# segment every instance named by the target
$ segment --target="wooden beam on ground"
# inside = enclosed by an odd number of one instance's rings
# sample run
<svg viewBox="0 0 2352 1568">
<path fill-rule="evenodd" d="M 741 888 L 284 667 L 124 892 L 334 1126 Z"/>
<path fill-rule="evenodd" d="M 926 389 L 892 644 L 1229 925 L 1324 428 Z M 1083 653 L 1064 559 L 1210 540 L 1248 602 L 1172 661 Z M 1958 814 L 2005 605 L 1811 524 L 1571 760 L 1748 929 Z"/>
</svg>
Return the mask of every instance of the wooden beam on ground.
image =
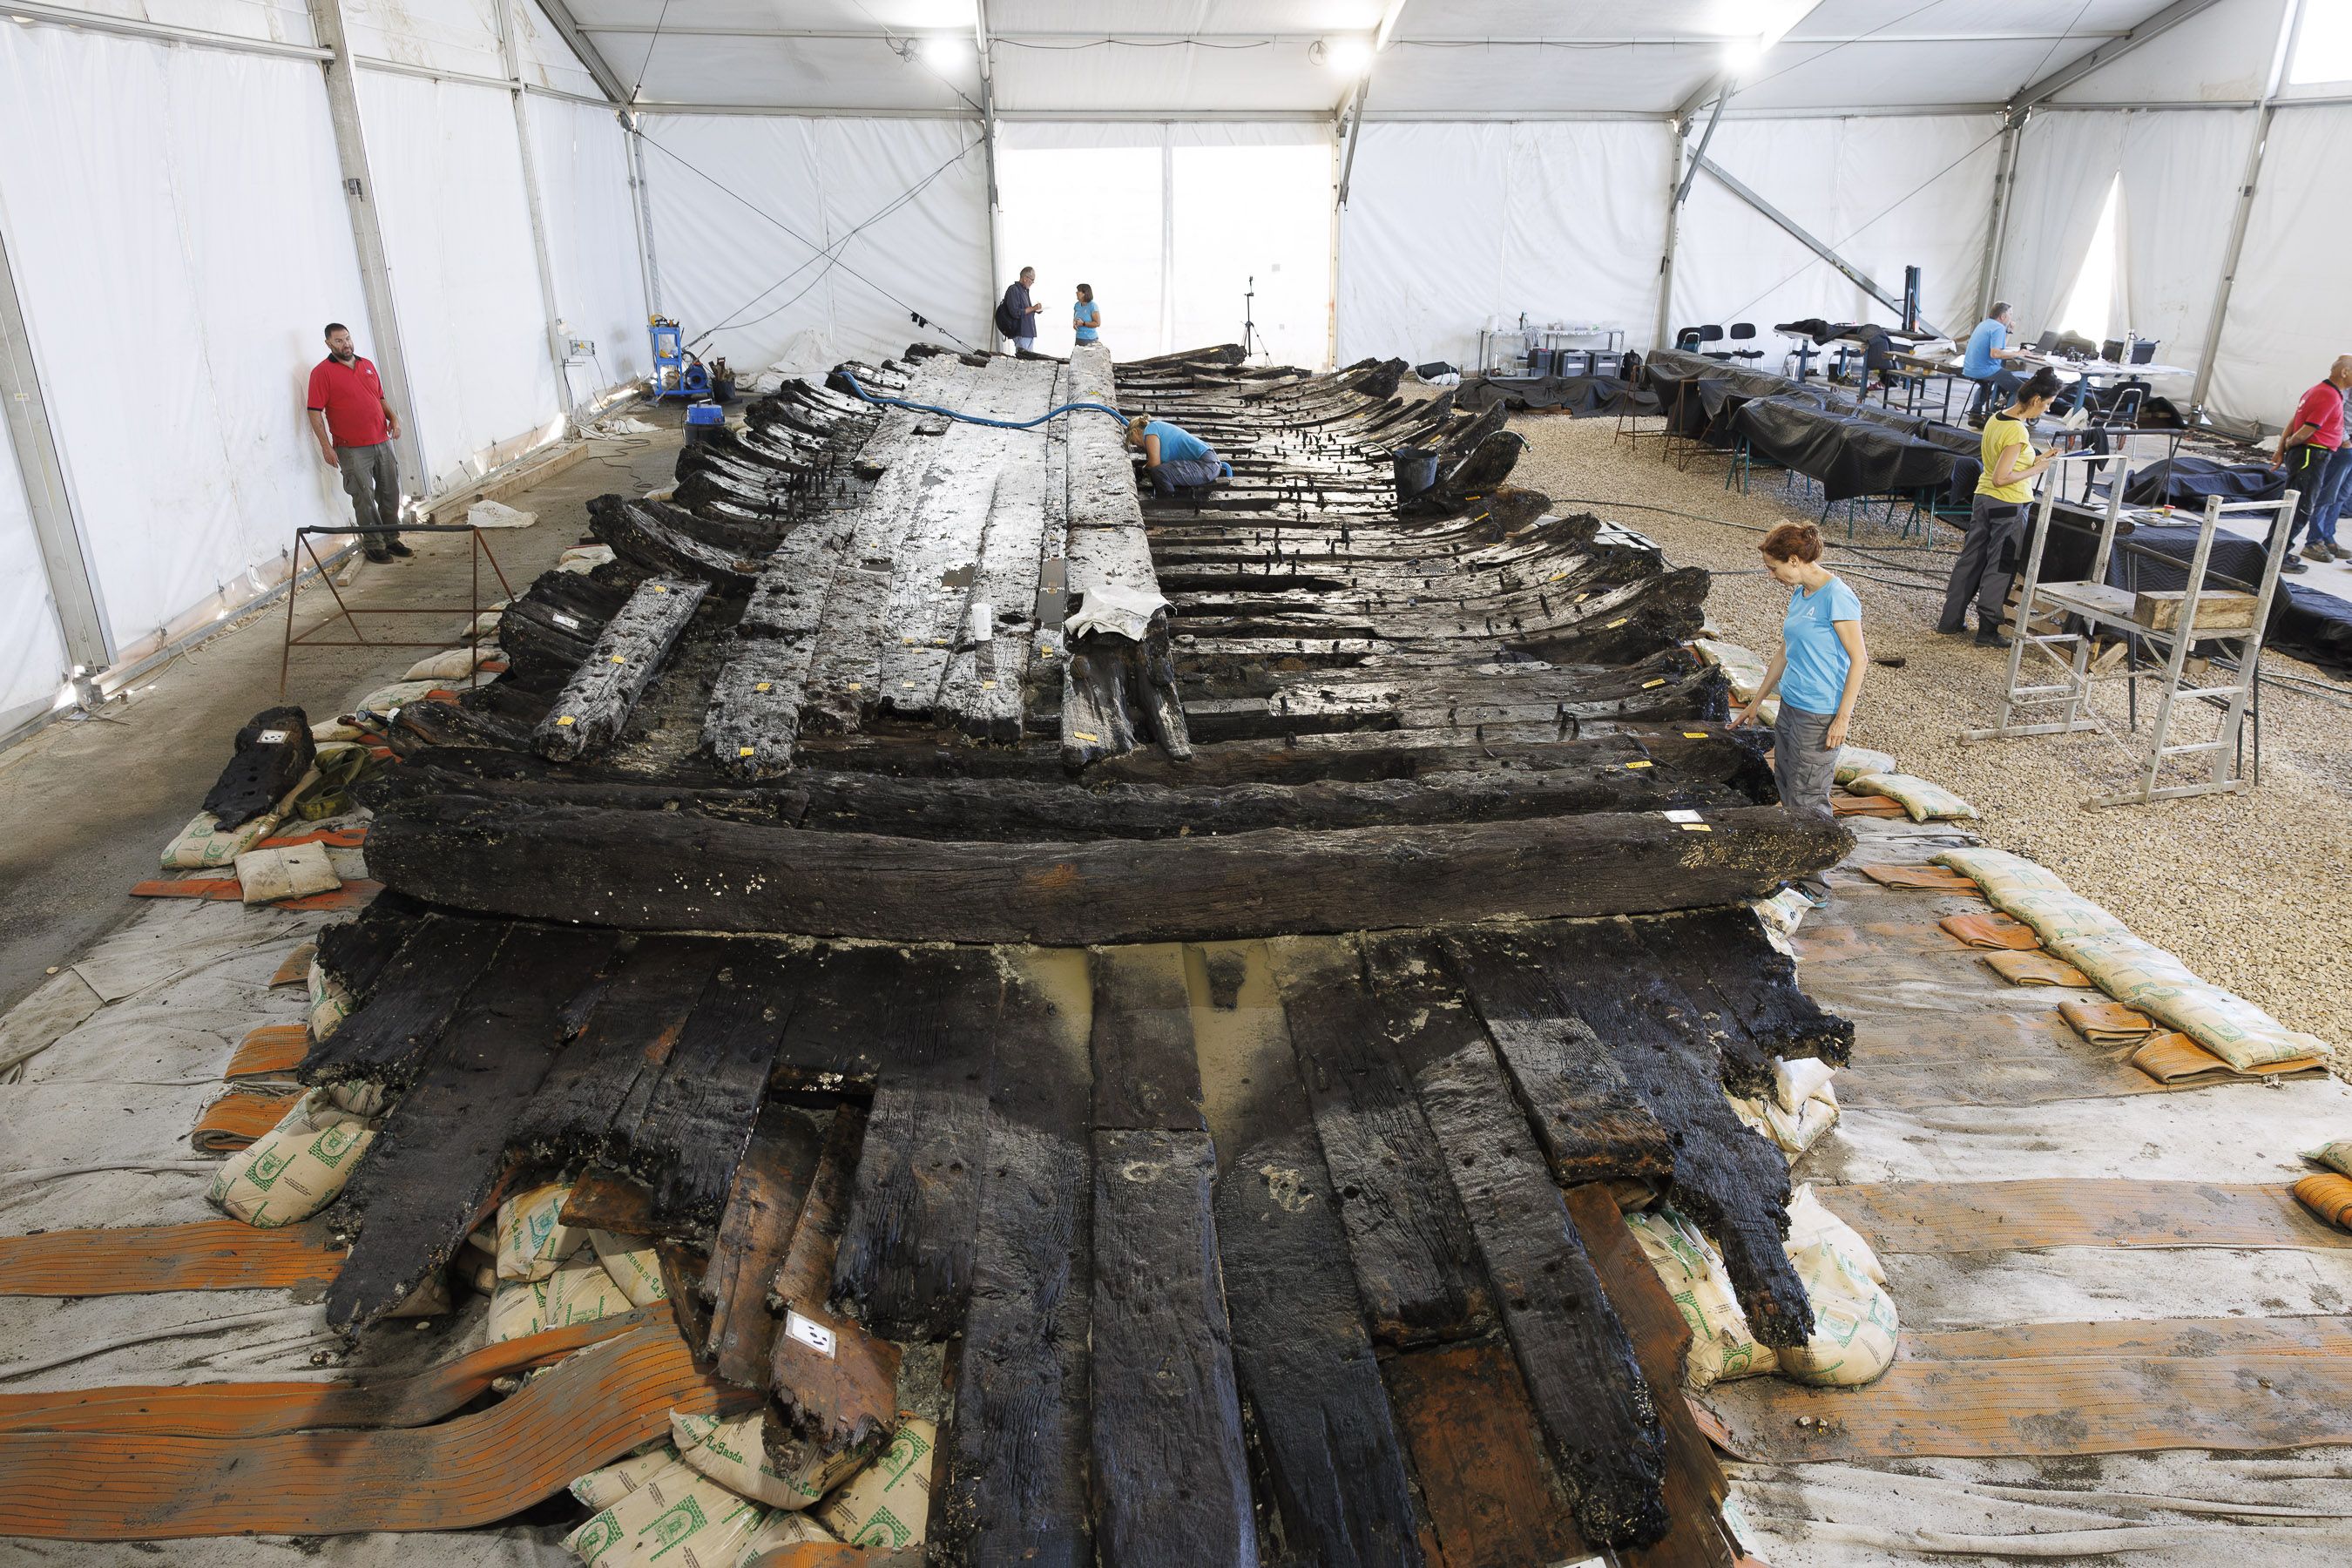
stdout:
<svg viewBox="0 0 2352 1568">
<path fill-rule="evenodd" d="M 777 1321 L 767 1306 L 768 1290 L 789 1249 L 794 1227 L 814 1178 L 824 1140 L 823 1130 L 808 1112 L 772 1095 L 764 1103 L 739 1165 L 698 1291 L 711 1304 L 707 1340 L 715 1373 L 729 1384 L 764 1390 L 772 1376 L 772 1342 Z"/>
<path fill-rule="evenodd" d="M 620 612 L 605 625 L 590 654 L 558 695 L 549 715 L 534 733 L 534 749 L 552 761 L 572 761 L 607 747 L 618 735 L 646 686 L 651 682 L 709 589 L 705 583 L 655 578 L 641 584 Z"/>
<path fill-rule="evenodd" d="M 876 1445 L 896 1427 L 899 1351 L 826 1306 L 840 1237 L 867 1119 L 862 1108 L 845 1103 L 836 1111 L 773 1287 L 781 1323 L 772 1339 L 771 1387 L 786 1424 L 829 1453 Z"/>
</svg>

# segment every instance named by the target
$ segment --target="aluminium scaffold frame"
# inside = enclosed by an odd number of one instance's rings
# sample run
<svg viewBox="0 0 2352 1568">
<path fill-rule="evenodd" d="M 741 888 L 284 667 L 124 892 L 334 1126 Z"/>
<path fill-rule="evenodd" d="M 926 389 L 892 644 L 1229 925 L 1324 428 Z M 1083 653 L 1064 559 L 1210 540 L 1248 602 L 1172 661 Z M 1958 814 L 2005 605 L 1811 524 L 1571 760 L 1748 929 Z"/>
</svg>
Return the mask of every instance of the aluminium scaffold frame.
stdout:
<svg viewBox="0 0 2352 1568">
<path fill-rule="evenodd" d="M 2273 501 L 2226 504 L 2209 497 L 2187 574 L 2178 621 L 2172 628 L 2151 628 L 2134 618 L 2135 595 L 2105 582 L 2122 514 L 2129 453 L 2121 449 L 2112 453 L 2074 453 L 2057 458 L 2036 501 L 1999 722 L 1961 733 L 1968 742 L 2099 731 L 2107 727 L 2086 710 L 2093 686 L 2101 680 L 2137 679 L 2147 671 L 2135 667 L 2106 673 L 2093 667 L 2093 643 L 2102 633 L 2150 644 L 2163 655 L 2161 691 L 2134 787 L 2092 797 L 2084 804 L 2100 807 L 2234 792 L 2250 786 L 2238 769 L 2239 739 L 2259 676 L 2260 658 L 2284 552 L 2283 542 L 2299 497 L 2293 489 Z M 2197 626 L 2214 537 L 2225 514 L 2270 519 L 2262 535 L 2269 542 L 2251 626 L 2205 629 Z M 2096 549 L 2086 580 L 2044 584 L 2041 573 L 2053 511 L 2066 466 L 2111 464 L 2109 488 Z M 2184 700 L 2222 706 L 2220 731 L 2212 740 L 2171 744 L 2169 737 L 2176 703 Z M 2219 670 L 2226 659 L 2235 666 L 2231 683 L 2183 688 L 2184 673 L 2192 652 L 2201 644 L 2220 644 L 2207 668 Z M 2181 784 L 2162 784 L 2165 770 L 2175 759 L 2209 753 L 2213 757 L 2210 776 Z M 2024 661 L 2029 648 L 2058 668 L 2056 683 L 2028 685 Z M 2020 722 L 2021 710 L 2054 708 L 2063 713 L 2056 721 Z M 2058 630 L 2038 634 L 2033 628 L 2047 616 L 2057 621 Z"/>
</svg>

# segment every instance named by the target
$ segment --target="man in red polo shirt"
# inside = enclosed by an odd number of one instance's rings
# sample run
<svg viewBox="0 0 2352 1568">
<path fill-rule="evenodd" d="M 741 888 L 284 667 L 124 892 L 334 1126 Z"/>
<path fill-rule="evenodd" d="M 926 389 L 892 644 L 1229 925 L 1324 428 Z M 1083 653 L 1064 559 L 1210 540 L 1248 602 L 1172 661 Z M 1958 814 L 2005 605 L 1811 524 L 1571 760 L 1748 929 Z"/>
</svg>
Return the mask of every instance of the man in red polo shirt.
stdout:
<svg viewBox="0 0 2352 1568">
<path fill-rule="evenodd" d="M 2347 439 L 2345 393 L 2352 384 L 2352 354 L 2336 357 L 2326 378 L 2305 392 L 2283 432 L 2271 466 L 2286 468 L 2286 487 L 2298 492 L 2296 508 L 2280 546 L 2283 574 L 2296 574 L 2308 570 L 2294 555 L 2294 537 L 2313 518 L 2326 492 L 2329 463 Z M 2319 543 L 2320 529 L 2314 527 L 2313 542 Z M 2313 559 L 2329 559 L 2330 555 L 2314 555 Z"/>
<path fill-rule="evenodd" d="M 359 528 L 379 531 L 360 535 L 367 558 L 380 562 L 413 553 L 398 535 L 401 500 L 399 478 L 392 441 L 401 432 L 397 415 L 385 405 L 376 366 L 356 354 L 349 329 L 343 323 L 330 323 L 324 330 L 329 356 L 314 367 L 310 378 L 307 404 L 310 423 L 327 465 L 339 470 Z"/>
</svg>

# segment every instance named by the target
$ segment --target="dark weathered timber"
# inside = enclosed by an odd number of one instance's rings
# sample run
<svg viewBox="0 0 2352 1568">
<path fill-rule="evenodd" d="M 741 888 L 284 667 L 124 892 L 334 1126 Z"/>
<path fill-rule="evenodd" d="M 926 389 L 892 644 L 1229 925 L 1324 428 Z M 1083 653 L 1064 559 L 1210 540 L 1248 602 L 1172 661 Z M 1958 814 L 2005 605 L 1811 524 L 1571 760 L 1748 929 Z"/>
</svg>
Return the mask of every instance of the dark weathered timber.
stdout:
<svg viewBox="0 0 2352 1568">
<path fill-rule="evenodd" d="M 1573 1523 L 1508 1345 L 1490 1340 L 1406 1352 L 1381 1363 L 1397 1419 L 1431 1523 L 1431 1561 L 1441 1568 L 1496 1568 L 1499 1565 L 1579 1563 L 1593 1551 Z"/>
<path fill-rule="evenodd" d="M 1737 1119 L 1723 1093 L 1719 1051 L 1700 1023 L 1697 1005 L 1664 976 L 1622 921 L 1564 921 L 1529 927 L 1514 938 L 1520 951 L 1612 1049 L 1634 1089 L 1674 1142 L 1675 1155 L 1671 1191 L 1676 1203 L 1717 1242 L 1748 1321 L 1762 1343 L 1802 1343 L 1813 1323 L 1810 1301 L 1782 1247 L 1790 1188 L 1786 1159 L 1774 1145 Z"/>
<path fill-rule="evenodd" d="M 760 560 L 712 547 L 679 532 L 648 512 L 638 500 L 616 495 L 593 498 L 588 503 L 590 534 L 614 550 L 617 561 L 644 576 L 703 582 L 723 598 L 747 595 L 756 581 Z"/>
<path fill-rule="evenodd" d="M 478 978 L 425 1063 L 418 1079 L 393 1108 L 335 1209 L 338 1231 L 355 1235 L 350 1254 L 324 1301 L 329 1325 L 355 1333 L 399 1306 L 462 1247 L 507 1165 L 510 1123 L 544 1075 L 559 1039 L 563 1003 L 591 980 L 614 943 L 611 931 L 520 926 L 509 934 L 496 968 Z"/>
<path fill-rule="evenodd" d="M 790 1428 L 830 1453 L 876 1444 L 895 1427 L 899 1351 L 825 1306 L 838 1241 L 866 1122 L 864 1109 L 848 1102 L 835 1113 L 772 1289 L 780 1315 L 772 1340 L 771 1384 L 780 1414 Z M 832 1334 L 835 1344 L 829 1354 L 790 1332 L 794 1313 Z"/>
<path fill-rule="evenodd" d="M 1597 1181 L 1670 1177 L 1675 1165 L 1673 1142 L 1633 1087 L 1614 1055 L 1507 933 L 1489 931 L 1451 932 L 1443 939 L 1449 966 L 1462 983 L 1499 1053 L 1556 1177 L 1563 1185 Z"/>
<path fill-rule="evenodd" d="M 1570 1492 L 1577 1526 L 1590 1541 L 1607 1545 L 1643 1545 L 1663 1536 L 1667 1523 L 1663 1500 L 1664 1442 L 1652 1390 L 1568 1220 L 1563 1202 L 1486 1034 L 1442 969 L 1435 945 L 1425 938 L 1376 937 L 1365 939 L 1367 965 L 1393 1048 L 1411 1051 L 1416 1091 L 1465 1210 L 1520 1372 Z"/>
<path fill-rule="evenodd" d="M 531 726 L 468 710 L 457 702 L 437 699 L 412 700 L 399 705 L 385 735 L 387 743 L 404 752 L 398 731 L 404 731 L 434 746 L 454 746 L 514 748 L 530 744 Z"/>
<path fill-rule="evenodd" d="M 663 1234 L 707 1238 L 721 1214 L 740 1154 L 751 1132 L 777 1047 L 811 971 L 803 956 L 782 943 L 732 943 L 685 1024 L 632 1135 L 626 1163 L 656 1191 L 655 1214 Z"/>
<path fill-rule="evenodd" d="M 234 754 L 203 800 L 203 810 L 213 814 L 223 829 L 236 827 L 269 809 L 299 784 L 316 758 L 306 713 L 295 706 L 268 708 L 256 715 L 236 732 Z"/>
<path fill-rule="evenodd" d="M 1658 816 L 1606 814 L 1514 822 L 1306 832 L 1273 830 L 1213 837 L 1005 845 L 904 840 L 866 834 L 794 835 L 791 830 L 666 814 L 530 805 L 453 795 L 387 804 L 370 830 L 370 867 L 387 886 L 448 907 L 518 916 L 593 921 L 628 929 L 755 931 L 884 939 L 1076 944 L 1198 940 L 1443 924 L 1490 919 L 1580 917 L 1709 906 L 1748 900 L 1843 858 L 1853 840 L 1833 823 L 1759 806 L 1716 812 L 1707 833 L 1691 833 Z"/>
<path fill-rule="evenodd" d="M 946 1564 L 1091 1568 L 1095 1561 L 1088 1497 L 1091 1237 L 1086 971 L 1079 953 L 1025 953 L 1009 973 L 994 1044 L 995 1068 L 989 1104 L 987 1154 L 974 1248 L 972 1281 L 956 1375 L 956 1416 L 945 1435 L 946 1477 L 933 1501 L 930 1539 Z"/>
<path fill-rule="evenodd" d="M 1591 779 L 1597 797 L 1633 788 L 1613 809 L 1654 809 L 1655 788 L 1740 795 L 1759 805 L 1777 802 L 1757 731 L 1722 732 L 1719 725 L 1692 721 L 1661 728 L 1624 729 L 1564 741 L 1479 742 L 1439 735 L 1377 731 L 1326 737 L 1280 737 L 1198 745 L 1189 762 L 1179 765 L 1147 752 L 1112 760 L 1089 771 L 1089 780 L 1196 787 L 1384 781 L 1491 770 L 1505 773 L 1569 773 Z M 1612 809 L 1599 799 L 1567 809 Z M 1647 773 L 1666 775 L 1656 786 L 1643 781 Z M 1627 768 L 1626 763 L 1651 761 L 1651 769 Z"/>
<path fill-rule="evenodd" d="M 1094 1081 L 1093 1123 L 1097 1129 L 1202 1130 L 1202 1081 L 1194 1045 L 1183 952 L 1172 946 L 1096 948 L 1088 954 L 1093 987 L 1091 1050 Z"/>
<path fill-rule="evenodd" d="M 1345 938 L 1284 938 L 1268 947 L 1303 1089 L 1335 1192 L 1336 1215 L 1345 1229 L 1345 1252 L 1373 1338 L 1391 1347 L 1462 1337 L 1491 1326 L 1491 1306 L 1463 1212 L 1443 1169 L 1443 1159 L 1402 1068 L 1390 1050 L 1365 986 L 1358 950 Z"/>
<path fill-rule="evenodd" d="M 712 684 L 703 732 L 704 744 L 720 769 L 731 776 L 748 780 L 772 776 L 791 767 L 799 739 L 801 699 L 815 647 L 808 637 L 747 638 L 740 642 Z"/>
<path fill-rule="evenodd" d="M 1853 1022 L 1828 1012 L 1799 987 L 1795 960 L 1773 945 L 1752 910 L 1736 906 L 1684 912 L 1636 921 L 1633 928 L 1646 949 L 1688 990 L 1699 976 L 1757 1045 L 1759 1054 L 1767 1058 L 1816 1057 L 1839 1067 L 1850 1061 L 1854 1037 Z"/>
<path fill-rule="evenodd" d="M 836 558 L 847 541 L 852 515 L 843 512 L 826 512 L 814 518 L 785 538 L 765 560 L 758 584 L 746 605 L 737 630 L 747 638 L 809 636 L 816 631 Z"/>
<path fill-rule="evenodd" d="M 1334 1210 L 1335 1192 L 1309 1127 L 1294 1123 L 1238 1152 L 1220 1175 L 1214 1204 L 1218 1241 L 1239 1388 L 1251 1411 L 1256 1451 L 1263 1457 L 1286 1561 L 1342 1568 L 1419 1568 L 1423 1561 L 1410 1503 L 1411 1491 L 1388 1400 L 1349 1273 L 1348 1247 Z M 1295 1116 L 1298 1084 L 1291 1074 L 1253 1075 L 1253 1090 L 1275 1102 L 1275 1117 Z"/>
<path fill-rule="evenodd" d="M 836 1254 L 831 1300 L 884 1338 L 900 1342 L 944 1340 L 960 1321 L 970 1284 L 973 1239 L 985 1154 L 992 1037 L 1001 1001 L 1002 983 L 993 956 L 983 949 L 954 948 L 908 952 L 881 1001 L 885 1026 L 874 1045 L 884 1064 L 870 1110 L 856 1181 Z"/>
<path fill-rule="evenodd" d="M 656 935 L 641 940 L 603 985 L 593 1006 L 514 1122 L 516 1145 L 558 1166 L 608 1153 L 627 1159 L 645 1100 L 660 1077 L 688 1016 L 721 959 L 723 944 L 714 941 Z"/>
<path fill-rule="evenodd" d="M 509 929 L 506 922 L 428 914 L 421 920 L 395 953 L 382 967 L 366 1005 L 349 1016 L 327 1040 L 315 1044 L 299 1070 L 302 1081 L 315 1085 L 361 1080 L 396 1088 L 407 1085 L 478 978 L 492 968 Z"/>
<path fill-rule="evenodd" d="M 605 626 L 589 657 L 572 676 L 533 735 L 534 749 L 552 761 L 572 761 L 607 746 L 614 739 L 708 591 L 706 583 L 655 578 L 642 583 L 621 611 Z"/>
<path fill-rule="evenodd" d="M 422 927 L 425 918 L 415 901 L 394 895 L 382 895 L 352 920 L 327 927 L 318 934 L 313 956 L 322 972 L 341 984 L 357 1004 L 368 1001 L 380 974 L 404 943 Z"/>
<path fill-rule="evenodd" d="M 604 1166 L 591 1164 L 583 1168 L 572 1184 L 559 1213 L 559 1221 L 567 1226 L 599 1227 L 618 1235 L 642 1237 L 654 1232 L 651 1190 L 635 1179 Z"/>
<path fill-rule="evenodd" d="M 1211 1203 L 1214 1160 L 1206 1133 L 1098 1130 L 1094 1135 L 1093 1483 L 1097 1545 L 1103 1568 L 1188 1568 L 1204 1562 L 1254 1568 L 1259 1556 Z"/>
<path fill-rule="evenodd" d="M 824 1127 L 807 1111 L 772 1097 L 762 1105 L 736 1173 L 710 1256 L 696 1293 L 710 1303 L 707 1342 L 717 1375 L 729 1383 L 765 1390 L 772 1374 L 772 1342 L 777 1321 L 766 1306 L 769 1289 L 790 1246 L 792 1235 L 814 1179 L 824 1141 Z"/>
<path fill-rule="evenodd" d="M 1601 1184 L 1570 1187 L 1564 1194 L 1570 1219 L 1634 1347 L 1644 1375 L 1654 1389 L 1677 1389 L 1682 1383 L 1693 1330 L 1633 1239 L 1615 1200 Z M 1666 1441 L 1667 1465 L 1664 1494 L 1670 1523 L 1666 1535 L 1654 1544 L 1623 1554 L 1629 1568 L 1733 1568 L 1741 1557 L 1719 1515 L 1729 1487 L 1713 1447 L 1699 1428 L 1687 1398 L 1670 1396 L 1660 1403 L 1660 1416 Z"/>
</svg>

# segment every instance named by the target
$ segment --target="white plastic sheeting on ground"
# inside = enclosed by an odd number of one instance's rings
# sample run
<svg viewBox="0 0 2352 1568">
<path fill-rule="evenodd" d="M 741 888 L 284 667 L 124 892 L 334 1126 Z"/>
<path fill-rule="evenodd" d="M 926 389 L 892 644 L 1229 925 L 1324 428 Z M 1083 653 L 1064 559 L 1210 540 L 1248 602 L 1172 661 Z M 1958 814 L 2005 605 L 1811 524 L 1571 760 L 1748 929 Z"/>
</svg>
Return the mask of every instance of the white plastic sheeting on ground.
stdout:
<svg viewBox="0 0 2352 1568">
<path fill-rule="evenodd" d="M 1963 335 L 1973 324 L 1997 174 L 2000 122 L 1991 115 L 1727 121 L 1718 128 L 1706 156 L 1899 298 L 1906 264 L 1922 268 L 1922 310 L 1928 322 Z M 1757 325 L 1767 369 L 1780 369 L 1773 323 L 1801 319 L 1891 321 L 1895 315 L 1705 172 L 1695 180 L 1680 222 L 1670 331 L 1692 324 L 1747 321 Z"/>
<path fill-rule="evenodd" d="M 900 353 L 914 340 L 941 341 L 908 319 L 917 311 L 975 348 L 989 347 L 988 316 L 994 292 L 988 280 L 985 163 L 977 124 L 948 121 L 655 115 L 644 119 L 644 157 L 652 208 L 660 311 L 680 321 L 690 342 L 715 331 L 706 349 L 746 369 L 770 363 L 799 331 L 824 331 L 842 355 L 873 359 Z"/>
<path fill-rule="evenodd" d="M 527 100 L 557 305 L 572 335 L 589 338 L 598 346 L 594 363 L 568 368 L 576 397 L 583 398 L 651 370 L 646 317 L 648 313 L 632 205 L 625 135 L 611 110 L 533 95 Z"/>
<path fill-rule="evenodd" d="M 326 320 L 363 321 L 356 264 L 320 71 L 313 64 L 45 27 L 0 29 L 0 212 L 72 496 L 94 562 L 102 612 L 117 647 L 135 647 L 226 591 L 233 604 L 261 591 L 281 574 L 295 524 L 327 519 L 341 503 L 335 475 L 321 463 L 301 410 Z"/>
<path fill-rule="evenodd" d="M 548 311 L 540 288 L 509 94 L 499 89 L 362 71 L 357 83 L 415 409 L 399 411 L 416 420 L 433 489 L 463 478 L 467 461 L 535 426 L 551 426 L 559 406 L 546 337 Z"/>
<path fill-rule="evenodd" d="M 1073 340 L 1070 309 L 1077 282 L 1092 283 L 1102 312 L 1104 340 L 1122 358 L 1241 339 L 1246 310 L 1254 325 L 1253 343 L 1277 363 L 1319 367 L 1329 359 L 1333 149 L 1328 126 L 1291 122 L 1152 124 L 1015 122 L 1000 130 L 1001 290 L 1024 264 L 1039 268 L 1040 351 L 1066 353 Z"/>
<path fill-rule="evenodd" d="M 1363 127 L 1340 237 L 1337 359 L 1344 364 L 1370 355 L 1468 364 L 1475 356 L 1478 331 L 1489 317 L 1613 324 L 1628 330 L 1628 347 L 1646 347 L 1654 328 L 1674 138 L 1658 121 L 1371 122 Z"/>
<path fill-rule="evenodd" d="M 68 673 L 66 650 L 12 446 L 0 436 L 0 737 L 46 712 Z"/>
</svg>

